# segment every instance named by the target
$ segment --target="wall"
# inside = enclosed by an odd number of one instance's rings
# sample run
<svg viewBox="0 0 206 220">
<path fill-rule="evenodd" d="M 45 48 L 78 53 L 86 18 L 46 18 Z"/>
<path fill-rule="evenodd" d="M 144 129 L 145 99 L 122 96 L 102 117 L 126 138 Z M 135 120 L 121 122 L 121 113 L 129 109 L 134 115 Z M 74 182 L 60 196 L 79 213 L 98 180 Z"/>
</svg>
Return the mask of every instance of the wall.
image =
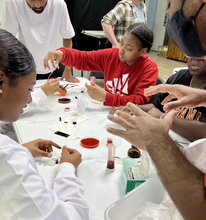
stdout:
<svg viewBox="0 0 206 220">
<path fill-rule="evenodd" d="M 148 29 L 149 27 L 152 31 L 154 30 L 155 22 L 157 8 L 158 2 L 158 0 L 148 0 L 146 1 L 147 13 L 147 23 Z"/>
<path fill-rule="evenodd" d="M 157 8 L 156 13 L 155 20 L 154 31 L 153 29 L 154 35 L 154 40 L 152 50 L 158 51 L 158 46 L 160 46 L 164 44 L 165 35 L 166 31 L 165 22 L 165 17 L 167 5 L 167 1 L 165 0 L 158 0 Z M 155 0 L 150 0 L 153 1 Z"/>
<path fill-rule="evenodd" d="M 5 0 L 0 0 L 0 27 L 1 29 L 4 21 L 5 11 Z"/>
</svg>

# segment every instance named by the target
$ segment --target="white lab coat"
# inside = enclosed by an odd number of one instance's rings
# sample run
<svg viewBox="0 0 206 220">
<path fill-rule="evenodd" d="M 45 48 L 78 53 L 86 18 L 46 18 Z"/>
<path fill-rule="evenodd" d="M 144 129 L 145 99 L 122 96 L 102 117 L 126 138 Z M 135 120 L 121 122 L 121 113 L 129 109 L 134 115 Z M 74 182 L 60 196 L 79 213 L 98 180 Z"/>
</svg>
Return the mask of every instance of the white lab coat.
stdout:
<svg viewBox="0 0 206 220">
<path fill-rule="evenodd" d="M 0 134 L 0 209 L 0 219 L 9 220 L 49 220 L 85 220 L 89 219 L 89 212 L 88 207 L 83 198 L 83 187 L 79 182 L 75 175 L 75 169 L 73 165 L 69 163 L 64 163 L 60 164 L 58 173 L 54 181 L 53 189 L 46 188 L 45 184 L 36 167 L 33 157 L 27 149 L 4 135 Z"/>
</svg>

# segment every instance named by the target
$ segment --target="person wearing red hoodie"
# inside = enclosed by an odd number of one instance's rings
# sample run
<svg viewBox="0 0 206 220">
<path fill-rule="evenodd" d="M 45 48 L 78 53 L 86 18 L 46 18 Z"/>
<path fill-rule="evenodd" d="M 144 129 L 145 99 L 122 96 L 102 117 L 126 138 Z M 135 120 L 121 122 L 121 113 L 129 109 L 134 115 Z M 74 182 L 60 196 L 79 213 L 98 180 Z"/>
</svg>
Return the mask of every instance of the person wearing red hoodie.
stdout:
<svg viewBox="0 0 206 220">
<path fill-rule="evenodd" d="M 137 104 L 147 104 L 150 98 L 144 95 L 144 90 L 150 86 L 155 85 L 158 74 L 158 68 L 156 63 L 148 57 L 147 53 L 151 48 L 153 41 L 153 33 L 143 23 L 136 23 L 130 26 L 129 26 L 120 43 L 120 47 L 100 50 L 96 51 L 81 51 L 73 49 L 63 48 L 48 53 L 44 60 L 44 64 L 45 68 L 49 68 L 48 61 L 50 60 L 54 67 L 57 67 L 59 62 L 65 65 L 86 71 L 99 71 L 104 73 L 104 89 L 96 85 L 86 85 L 89 96 L 94 99 L 101 102 L 106 106 L 123 106 L 130 102 Z"/>
</svg>

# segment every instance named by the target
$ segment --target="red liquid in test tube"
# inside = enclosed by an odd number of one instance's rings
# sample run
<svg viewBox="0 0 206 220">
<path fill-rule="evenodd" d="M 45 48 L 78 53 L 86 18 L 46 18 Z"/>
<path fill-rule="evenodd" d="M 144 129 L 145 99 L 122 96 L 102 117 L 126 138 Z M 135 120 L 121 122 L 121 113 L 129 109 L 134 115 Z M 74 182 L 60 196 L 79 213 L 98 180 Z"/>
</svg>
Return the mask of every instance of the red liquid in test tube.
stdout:
<svg viewBox="0 0 206 220">
<path fill-rule="evenodd" d="M 109 169 L 114 169 L 115 165 L 115 147 L 111 138 L 108 138 L 107 140 L 107 144 L 106 144 L 108 148 L 108 152 L 107 167 Z"/>
</svg>

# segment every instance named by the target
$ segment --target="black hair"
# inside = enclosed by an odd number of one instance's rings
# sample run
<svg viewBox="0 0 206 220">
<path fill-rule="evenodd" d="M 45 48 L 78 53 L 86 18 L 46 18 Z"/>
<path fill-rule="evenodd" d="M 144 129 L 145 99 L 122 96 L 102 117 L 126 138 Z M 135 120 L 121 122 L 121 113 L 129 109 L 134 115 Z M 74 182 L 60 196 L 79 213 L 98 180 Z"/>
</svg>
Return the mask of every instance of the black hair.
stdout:
<svg viewBox="0 0 206 220">
<path fill-rule="evenodd" d="M 0 30 L 0 71 L 1 71 L 12 81 L 19 77 L 21 77 L 31 73 L 35 71 L 36 67 L 35 66 L 34 60 L 31 54 L 27 48 L 10 33 L 5 30 L 1 29 Z"/>
<path fill-rule="evenodd" d="M 130 34 L 131 34 L 138 39 L 141 43 L 143 48 L 147 48 L 149 53 L 153 43 L 153 32 L 143 23 L 135 23 L 131 25 L 127 28 L 127 32 Z"/>
</svg>

